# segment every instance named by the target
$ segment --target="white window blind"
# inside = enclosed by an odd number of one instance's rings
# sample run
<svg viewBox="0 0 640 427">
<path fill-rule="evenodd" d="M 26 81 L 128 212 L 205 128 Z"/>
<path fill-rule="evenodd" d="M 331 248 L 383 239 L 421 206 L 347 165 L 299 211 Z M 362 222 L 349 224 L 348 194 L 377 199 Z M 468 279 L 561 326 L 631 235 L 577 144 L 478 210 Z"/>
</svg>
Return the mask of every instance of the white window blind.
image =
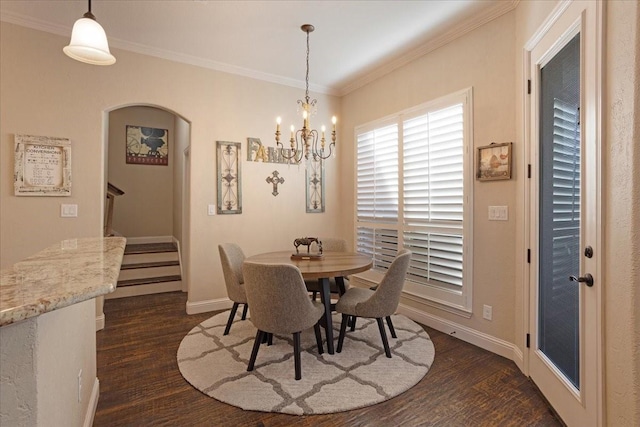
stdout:
<svg viewBox="0 0 640 427">
<path fill-rule="evenodd" d="M 468 120 L 470 91 L 398 114 L 393 118 L 356 129 L 357 153 L 357 216 L 356 220 L 357 250 L 374 258 L 374 268 L 383 270 L 387 268 L 401 247 L 411 250 L 413 254 L 406 279 L 417 292 L 426 296 L 435 288 L 464 297 L 465 291 L 465 276 L 470 267 L 465 261 L 465 245 L 469 239 L 465 233 L 469 212 L 467 192 L 470 180 L 467 175 L 473 173 L 469 163 L 468 136 L 470 130 L 464 127 Z M 463 297 L 455 301 L 458 306 L 470 307 Z"/>
<path fill-rule="evenodd" d="M 398 214 L 398 131 L 397 123 L 357 135 L 357 217 L 368 221 L 391 222 L 397 222 Z"/>
<path fill-rule="evenodd" d="M 404 224 L 412 227 L 408 230 L 404 230 L 404 247 L 414 252 L 409 271 L 409 279 L 421 283 L 427 283 L 436 281 L 455 286 L 462 286 L 463 270 L 463 238 L 464 180 L 463 107 L 461 103 L 450 107 L 425 113 L 403 121 L 403 176 Z"/>
</svg>

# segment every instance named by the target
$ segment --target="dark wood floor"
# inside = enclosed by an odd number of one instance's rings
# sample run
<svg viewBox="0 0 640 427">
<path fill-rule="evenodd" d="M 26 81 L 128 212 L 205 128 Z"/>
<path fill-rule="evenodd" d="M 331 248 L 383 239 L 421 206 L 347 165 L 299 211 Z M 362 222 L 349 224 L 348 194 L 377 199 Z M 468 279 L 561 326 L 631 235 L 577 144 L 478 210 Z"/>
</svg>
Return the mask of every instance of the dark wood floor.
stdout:
<svg viewBox="0 0 640 427">
<path fill-rule="evenodd" d="M 511 361 L 429 328 L 425 327 L 434 342 L 436 354 L 432 368 L 418 384 L 403 394 L 380 404 L 356 410 L 329 415 L 297 416 L 246 411 L 209 398 L 189 385 L 179 373 L 176 358 L 177 349 L 184 335 L 196 325 L 214 314 L 210 313 L 189 316 L 185 314 L 186 295 L 181 292 L 105 300 L 106 328 L 97 333 L 97 366 L 100 383 L 100 395 L 94 426 L 390 426 L 556 426 L 560 425 L 529 381 Z"/>
</svg>

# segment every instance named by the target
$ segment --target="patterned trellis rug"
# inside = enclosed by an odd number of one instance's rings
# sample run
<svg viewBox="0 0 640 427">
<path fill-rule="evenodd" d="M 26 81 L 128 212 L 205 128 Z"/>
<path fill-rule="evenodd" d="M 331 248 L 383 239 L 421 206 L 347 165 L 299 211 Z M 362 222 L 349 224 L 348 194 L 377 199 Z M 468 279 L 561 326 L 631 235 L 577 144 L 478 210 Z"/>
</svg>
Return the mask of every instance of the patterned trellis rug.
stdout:
<svg viewBox="0 0 640 427">
<path fill-rule="evenodd" d="M 394 315 L 392 319 L 398 338 L 394 339 L 388 334 L 392 355 L 391 360 L 385 356 L 376 320 L 358 318 L 356 331 L 347 332 L 342 352 L 332 355 L 326 354 L 318 355 L 313 329 L 302 332 L 302 380 L 294 381 L 292 336 L 274 336 L 272 346 L 263 344 L 259 350 L 254 371 L 246 371 L 256 331 L 249 319 L 241 322 L 239 313 L 228 336 L 222 336 L 229 312 L 216 315 L 193 328 L 181 342 L 177 355 L 179 369 L 185 379 L 203 393 L 220 401 L 248 410 L 294 414 L 317 414 L 339 412 L 376 404 L 404 392 L 420 381 L 428 371 L 434 359 L 435 349 L 428 335 L 421 326 L 402 315 Z M 340 316 L 335 314 L 333 318 L 336 340 L 340 323 Z"/>
</svg>

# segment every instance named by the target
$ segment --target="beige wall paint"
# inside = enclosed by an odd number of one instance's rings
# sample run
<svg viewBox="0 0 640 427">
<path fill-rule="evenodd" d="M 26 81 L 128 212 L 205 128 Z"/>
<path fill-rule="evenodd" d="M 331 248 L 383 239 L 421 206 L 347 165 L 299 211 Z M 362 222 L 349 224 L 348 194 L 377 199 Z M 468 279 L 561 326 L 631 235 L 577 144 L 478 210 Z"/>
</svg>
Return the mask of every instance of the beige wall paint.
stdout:
<svg viewBox="0 0 640 427">
<path fill-rule="evenodd" d="M 171 113 L 158 108 L 142 106 L 133 106 L 115 110 L 109 113 L 108 181 L 126 193 L 115 199 L 113 219 L 113 229 L 125 237 L 158 236 L 173 236 L 174 209 L 173 205 L 174 187 L 174 171 L 176 163 L 183 161 L 175 155 L 175 116 Z M 169 158 L 169 165 L 126 164 L 126 125 L 150 127 L 168 130 Z"/>
<path fill-rule="evenodd" d="M 345 184 L 341 196 L 345 207 L 344 216 L 349 225 L 343 232 L 352 238 L 354 234 L 354 165 L 355 161 L 354 127 L 463 89 L 473 86 L 473 141 L 475 147 L 487 145 L 493 142 L 515 141 L 515 88 L 513 68 L 515 49 L 513 34 L 515 30 L 514 13 L 511 12 L 416 60 L 374 82 L 343 97 L 344 126 L 348 146 L 341 158 L 341 175 Z M 515 207 L 516 180 L 487 182 L 474 181 L 473 226 L 474 230 L 473 313 L 470 319 L 405 299 L 402 303 L 512 343 L 514 335 L 515 223 L 512 215 L 507 222 L 488 221 L 488 205 L 509 206 L 511 216 Z M 493 306 L 493 321 L 487 321 L 482 318 L 482 304 Z M 521 145 L 515 143 L 514 148 L 514 161 L 521 155 Z"/>
<path fill-rule="evenodd" d="M 607 2 L 606 19 L 607 34 L 605 64 L 605 98 L 603 109 L 606 119 L 605 133 L 603 140 L 604 178 L 603 189 L 605 202 L 604 219 L 604 247 L 605 253 L 604 284 L 605 304 L 606 394 L 607 424 L 613 426 L 640 426 L 640 256 L 640 149 L 640 4 L 636 1 Z"/>
<path fill-rule="evenodd" d="M 345 97 L 341 109 L 337 98 L 319 96 L 319 118 L 336 113 L 340 119 L 338 156 L 327 164 L 327 214 L 304 215 L 304 204 L 288 193 L 304 191 L 297 181 L 303 172 L 296 167 L 243 163 L 245 214 L 229 217 L 206 217 L 206 204 L 215 203 L 215 139 L 241 141 L 246 155 L 246 136 L 254 136 L 271 145 L 274 116 L 281 115 L 288 126 L 301 91 L 117 50 L 118 64 L 108 68 L 92 67 L 69 60 L 60 51 L 66 39 L 1 22 L 0 27 L 0 215 L 1 259 L 3 268 L 61 239 L 101 234 L 102 155 L 103 111 L 134 103 L 161 105 L 184 116 L 192 125 L 192 196 L 190 220 L 193 252 L 190 302 L 225 297 L 215 245 L 225 241 L 238 241 L 249 254 L 289 246 L 291 237 L 304 234 L 338 234 L 353 237 L 353 128 L 360 124 L 467 86 L 474 85 L 475 145 L 483 145 L 486 138 L 515 141 L 515 179 L 506 183 L 476 183 L 475 230 L 484 236 L 496 233 L 478 230 L 486 226 L 486 205 L 510 204 L 510 219 L 502 239 L 510 251 L 482 260 L 487 266 L 477 267 L 481 260 L 476 257 L 475 313 L 480 313 L 481 301 L 500 295 L 494 304 L 494 320 L 490 325 L 475 315 L 465 324 L 523 347 L 522 238 L 522 212 L 511 206 L 521 206 L 522 168 L 522 47 L 557 4 L 552 1 L 527 1 L 505 16 Z M 607 55 L 604 115 L 604 229 L 606 391 L 608 425 L 640 425 L 638 394 L 640 387 L 640 303 L 637 291 L 640 275 L 638 254 L 640 158 L 635 142 L 638 138 L 638 89 L 639 13 L 637 1 L 607 2 Z M 22 133 L 68 137 L 72 139 L 74 186 L 71 198 L 18 198 L 13 196 L 13 134 Z M 277 168 L 287 180 L 277 198 L 272 197 L 264 178 Z M 81 215 L 76 219 L 59 219 L 59 203 L 79 203 Z M 508 264 L 507 270 L 494 277 L 495 260 Z M 494 185 L 504 185 L 505 198 L 493 194 Z M 437 309 L 421 307 L 439 316 L 448 317 Z M 156 92 L 157 87 L 172 87 L 171 91 Z M 139 77 L 139 69 L 154 70 Z M 464 320 L 452 315 L 453 320 L 465 325 Z"/>
<path fill-rule="evenodd" d="M 337 235 L 342 209 L 338 200 L 337 158 L 326 162 L 326 212 L 322 215 L 305 213 L 304 167 L 246 162 L 246 137 L 257 137 L 270 146 L 274 146 L 275 116 L 282 116 L 284 125 L 301 125 L 296 116 L 296 102 L 304 93 L 303 89 L 287 87 L 114 49 L 118 62 L 111 67 L 94 67 L 71 60 L 60 51 L 68 40 L 61 37 L 1 22 L 0 115 L 2 126 L 0 137 L 1 168 L 0 197 L 2 267 L 7 266 L 59 240 L 75 237 L 101 235 L 104 157 L 102 153 L 103 119 L 105 112 L 129 105 L 155 105 L 177 114 L 191 124 L 191 174 L 189 296 L 191 302 L 226 298 L 217 248 L 218 243 L 231 241 L 239 243 L 248 255 L 264 251 L 290 248 L 294 238 L 306 235 Z M 73 186 L 71 198 L 14 198 L 12 188 L 13 136 L 16 132 L 67 137 L 71 139 L 73 152 Z M 207 205 L 216 203 L 216 140 L 242 142 L 243 211 L 241 215 L 207 216 Z M 318 127 L 335 113 L 341 119 L 339 98 L 312 93 L 318 100 L 318 113 L 311 123 Z M 271 187 L 264 179 L 277 169 L 285 179 L 277 197 L 271 196 Z M 79 217 L 75 219 L 59 219 L 61 202 L 79 204 Z M 339 145 L 343 142 L 339 124 Z"/>
</svg>

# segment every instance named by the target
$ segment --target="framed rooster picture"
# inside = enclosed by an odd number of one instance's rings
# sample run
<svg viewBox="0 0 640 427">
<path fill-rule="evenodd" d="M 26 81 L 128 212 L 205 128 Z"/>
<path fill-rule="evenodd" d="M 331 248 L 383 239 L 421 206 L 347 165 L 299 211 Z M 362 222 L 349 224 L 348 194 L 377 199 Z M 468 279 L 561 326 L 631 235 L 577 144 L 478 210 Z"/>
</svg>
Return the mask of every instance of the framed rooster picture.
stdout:
<svg viewBox="0 0 640 427">
<path fill-rule="evenodd" d="M 169 149 L 168 130 L 149 127 L 126 125 L 126 163 L 131 164 L 157 165 L 168 166 Z"/>
<path fill-rule="evenodd" d="M 477 171 L 477 178 L 479 181 L 502 180 L 506 180 L 511 179 L 512 149 L 512 142 L 504 143 L 493 143 L 487 146 L 478 148 Z"/>
</svg>

